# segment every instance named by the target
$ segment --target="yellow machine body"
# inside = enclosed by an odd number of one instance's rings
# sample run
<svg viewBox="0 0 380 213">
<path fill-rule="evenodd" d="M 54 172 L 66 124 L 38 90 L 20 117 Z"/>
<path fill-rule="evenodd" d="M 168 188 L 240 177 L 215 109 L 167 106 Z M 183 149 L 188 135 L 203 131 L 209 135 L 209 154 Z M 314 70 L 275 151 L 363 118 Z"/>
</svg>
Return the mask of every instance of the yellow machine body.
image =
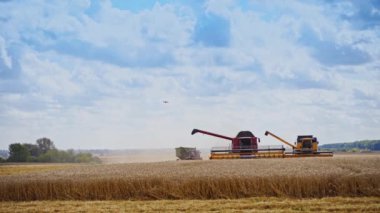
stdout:
<svg viewBox="0 0 380 213">
<path fill-rule="evenodd" d="M 296 146 L 295 150 L 300 151 L 304 150 L 309 149 L 314 153 L 314 152 L 318 152 L 318 141 L 314 140 L 314 142 L 312 137 L 307 137 L 309 138 L 304 138 L 296 142 Z M 309 146 L 306 146 L 307 143 Z M 311 144 L 311 147 L 310 145 L 308 144 Z"/>
<path fill-rule="evenodd" d="M 318 151 L 318 143 L 313 143 L 312 146 L 313 151 L 316 152 Z"/>
<path fill-rule="evenodd" d="M 290 143 L 278 136 L 266 130 L 265 135 L 270 135 L 282 142 L 292 147 L 293 148 L 293 152 L 289 153 L 285 153 L 285 157 L 328 157 L 333 156 L 333 152 L 320 152 L 318 149 L 318 145 L 319 143 L 316 137 L 313 137 L 313 135 L 298 135 L 297 140 L 294 145 Z"/>
</svg>

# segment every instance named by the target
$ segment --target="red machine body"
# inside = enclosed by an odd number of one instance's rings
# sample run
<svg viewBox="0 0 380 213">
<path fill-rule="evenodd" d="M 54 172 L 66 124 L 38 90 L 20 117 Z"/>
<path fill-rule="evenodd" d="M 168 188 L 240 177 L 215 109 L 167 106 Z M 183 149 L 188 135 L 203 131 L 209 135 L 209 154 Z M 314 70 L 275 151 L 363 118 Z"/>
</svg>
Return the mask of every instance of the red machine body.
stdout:
<svg viewBox="0 0 380 213">
<path fill-rule="evenodd" d="M 231 141 L 231 151 L 234 152 L 240 152 L 249 151 L 247 152 L 257 151 L 258 147 L 258 142 L 260 142 L 259 138 L 254 136 L 251 131 L 240 131 L 235 138 L 233 138 L 209 132 L 202 130 L 197 129 L 193 129 L 191 133 L 192 135 L 199 132 L 208 135 L 225 139 Z"/>
</svg>

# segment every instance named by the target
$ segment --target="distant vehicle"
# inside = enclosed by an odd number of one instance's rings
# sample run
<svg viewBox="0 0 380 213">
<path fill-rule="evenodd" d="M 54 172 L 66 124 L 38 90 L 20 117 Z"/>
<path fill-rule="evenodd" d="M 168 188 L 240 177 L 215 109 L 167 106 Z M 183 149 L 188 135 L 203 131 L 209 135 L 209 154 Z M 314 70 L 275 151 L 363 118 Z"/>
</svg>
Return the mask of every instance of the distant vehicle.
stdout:
<svg viewBox="0 0 380 213">
<path fill-rule="evenodd" d="M 178 147 L 176 148 L 175 149 L 176 153 L 176 157 L 181 160 L 202 160 L 202 158 L 200 156 L 200 151 L 195 148 L 189 147 Z"/>
</svg>

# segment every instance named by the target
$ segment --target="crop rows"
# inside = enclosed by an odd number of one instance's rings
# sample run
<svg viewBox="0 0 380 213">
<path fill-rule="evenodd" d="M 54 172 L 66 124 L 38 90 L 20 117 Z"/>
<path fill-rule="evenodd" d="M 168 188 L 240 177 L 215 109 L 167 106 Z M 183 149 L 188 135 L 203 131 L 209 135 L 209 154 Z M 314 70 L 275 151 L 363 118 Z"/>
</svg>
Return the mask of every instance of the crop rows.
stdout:
<svg viewBox="0 0 380 213">
<path fill-rule="evenodd" d="M 327 158 L 284 159 L 233 160 L 148 163 L 102 165 L 87 165 L 44 172 L 0 176 L 0 201 L 55 200 L 116 200 L 125 199 L 136 200 L 159 199 L 206 199 L 256 197 L 264 196 L 308 198 L 318 197 L 345 196 L 355 197 L 362 196 L 380 196 L 380 156 L 354 156 Z"/>
</svg>

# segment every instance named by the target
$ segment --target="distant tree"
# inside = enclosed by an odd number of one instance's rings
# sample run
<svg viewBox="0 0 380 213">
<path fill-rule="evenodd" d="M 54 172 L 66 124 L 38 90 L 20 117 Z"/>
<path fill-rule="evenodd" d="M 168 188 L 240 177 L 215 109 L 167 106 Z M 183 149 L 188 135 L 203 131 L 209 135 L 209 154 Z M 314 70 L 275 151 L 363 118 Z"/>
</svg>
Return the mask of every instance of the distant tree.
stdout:
<svg viewBox="0 0 380 213">
<path fill-rule="evenodd" d="M 353 148 L 349 151 L 352 152 L 359 152 L 361 150 L 358 148 Z"/>
<path fill-rule="evenodd" d="M 22 144 L 18 143 L 10 144 L 9 147 L 9 157 L 6 161 L 13 162 L 59 162 L 66 163 L 70 162 L 83 163 L 100 163 L 101 161 L 99 158 L 94 156 L 90 153 L 81 153 L 75 154 L 74 150 L 70 150 L 66 151 L 62 150 L 58 150 L 54 145 L 53 141 L 47 138 L 41 138 L 36 141 L 36 144 L 30 144 L 26 143 Z M 4 161 L 0 157 L 0 162 Z"/>
<path fill-rule="evenodd" d="M 6 162 L 6 160 L 4 158 L 0 157 L 0 163 Z"/>
<path fill-rule="evenodd" d="M 59 154 L 59 152 L 60 151 L 52 149 L 54 150 L 50 150 L 43 154 L 42 154 L 38 157 L 38 161 L 41 162 L 58 162 Z"/>
<path fill-rule="evenodd" d="M 373 145 L 373 149 L 377 151 L 380 151 L 380 139 L 378 142 Z"/>
<path fill-rule="evenodd" d="M 35 144 L 31 144 L 25 143 L 22 145 L 25 146 L 28 150 L 31 156 L 34 157 L 38 157 L 41 153 L 39 146 Z"/>
<path fill-rule="evenodd" d="M 336 151 L 364 151 L 362 150 L 371 151 L 379 151 L 380 149 L 380 140 L 360 140 L 362 141 L 358 141 L 347 143 L 338 143 L 321 145 L 320 148 L 322 149 L 326 149 Z"/>
<path fill-rule="evenodd" d="M 9 155 L 10 155 L 8 159 L 9 162 L 26 162 L 30 154 L 27 148 L 23 145 L 19 143 L 9 144 Z"/>
<path fill-rule="evenodd" d="M 79 163 L 88 163 L 92 161 L 93 161 L 93 159 L 92 154 L 88 153 L 78 153 L 76 156 L 75 161 Z"/>
<path fill-rule="evenodd" d="M 75 163 L 100 163 L 101 161 L 98 157 L 94 157 L 91 153 L 81 153 L 75 154 L 72 150 L 66 151 L 54 149 L 40 155 L 37 159 L 38 162 L 51 162 L 70 163 L 68 162 Z"/>
<path fill-rule="evenodd" d="M 54 150 L 56 149 L 54 145 L 53 141 L 48 138 L 44 138 L 46 137 L 38 139 L 37 140 L 36 142 L 39 149 L 42 154 L 43 154 L 49 151 L 50 150 Z"/>
</svg>

